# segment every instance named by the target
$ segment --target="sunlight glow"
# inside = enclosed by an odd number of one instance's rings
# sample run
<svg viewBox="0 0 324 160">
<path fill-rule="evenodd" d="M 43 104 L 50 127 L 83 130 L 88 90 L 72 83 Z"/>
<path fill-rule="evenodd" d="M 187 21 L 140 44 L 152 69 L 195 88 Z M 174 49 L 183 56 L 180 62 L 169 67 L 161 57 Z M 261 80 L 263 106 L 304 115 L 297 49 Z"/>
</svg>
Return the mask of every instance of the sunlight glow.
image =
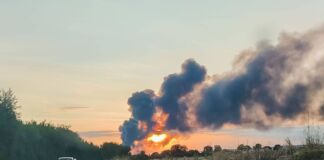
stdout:
<svg viewBox="0 0 324 160">
<path fill-rule="evenodd" d="M 148 137 L 148 139 L 146 140 L 154 142 L 155 143 L 159 143 L 163 141 L 167 138 L 167 134 L 153 134 L 152 136 Z"/>
</svg>

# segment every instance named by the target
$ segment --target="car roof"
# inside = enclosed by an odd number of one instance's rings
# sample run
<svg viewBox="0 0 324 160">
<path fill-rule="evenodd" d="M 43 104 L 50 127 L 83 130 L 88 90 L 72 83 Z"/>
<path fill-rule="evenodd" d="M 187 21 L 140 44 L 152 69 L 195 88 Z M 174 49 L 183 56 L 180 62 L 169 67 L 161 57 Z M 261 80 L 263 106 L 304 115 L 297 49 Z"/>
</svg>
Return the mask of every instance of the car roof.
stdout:
<svg viewBox="0 0 324 160">
<path fill-rule="evenodd" d="M 71 159 L 75 159 L 72 157 L 60 157 L 58 158 L 59 160 L 62 159 L 68 158 Z"/>
</svg>

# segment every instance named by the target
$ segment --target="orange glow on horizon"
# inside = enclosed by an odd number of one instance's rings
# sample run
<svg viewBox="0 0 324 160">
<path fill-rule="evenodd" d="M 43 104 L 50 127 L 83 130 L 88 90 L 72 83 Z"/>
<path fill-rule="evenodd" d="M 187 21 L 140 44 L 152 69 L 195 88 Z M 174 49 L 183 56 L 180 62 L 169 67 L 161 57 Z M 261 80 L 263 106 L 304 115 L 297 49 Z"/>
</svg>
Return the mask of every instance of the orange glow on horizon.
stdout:
<svg viewBox="0 0 324 160">
<path fill-rule="evenodd" d="M 165 134 L 154 134 L 146 139 L 149 141 L 151 141 L 155 143 L 159 143 L 164 141 L 167 137 L 167 134 L 163 133 Z"/>
<path fill-rule="evenodd" d="M 141 151 L 146 151 L 144 152 L 149 153 L 158 152 L 167 149 L 169 149 L 179 136 L 178 133 L 165 131 L 165 127 L 166 121 L 168 117 L 168 114 L 164 113 L 162 110 L 158 110 L 154 115 L 152 119 L 155 123 L 150 133 L 146 135 L 146 137 L 139 141 L 135 141 L 133 147 L 132 145 L 131 152 L 133 153 L 137 153 Z M 138 127 L 142 127 L 142 124 L 140 123 L 141 125 Z"/>
</svg>

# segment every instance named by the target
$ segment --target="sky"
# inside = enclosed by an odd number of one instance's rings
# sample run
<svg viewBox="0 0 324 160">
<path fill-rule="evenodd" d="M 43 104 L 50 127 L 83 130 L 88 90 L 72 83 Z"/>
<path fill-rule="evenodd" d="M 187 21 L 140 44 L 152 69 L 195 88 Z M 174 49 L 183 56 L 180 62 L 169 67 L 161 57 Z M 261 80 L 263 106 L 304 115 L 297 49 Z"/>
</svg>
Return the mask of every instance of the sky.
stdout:
<svg viewBox="0 0 324 160">
<path fill-rule="evenodd" d="M 106 0 L 64 0 L 48 1 L 44 0 L 24 1 L 0 1 L 0 17 L 1 21 L 0 30 L 0 88 L 6 89 L 11 88 L 15 93 L 19 101 L 21 118 L 26 121 L 34 120 L 39 121 L 45 120 L 52 123 L 69 125 L 75 131 L 88 140 L 98 144 L 104 141 L 115 141 L 120 142 L 118 128 L 122 122 L 130 116 L 128 109 L 127 100 L 133 92 L 149 88 L 158 91 L 164 77 L 172 73 L 179 72 L 181 64 L 188 58 L 193 58 L 199 63 L 205 66 L 209 75 L 220 74 L 230 70 L 235 58 L 241 51 L 254 47 L 257 42 L 264 39 L 274 42 L 281 32 L 300 32 L 323 24 L 324 11 L 323 9 L 324 1 L 278 0 L 267 1 L 263 0 L 248 0 L 244 1 L 224 0 L 206 0 L 202 1 L 192 0 L 141 0 L 137 1 L 129 0 L 120 1 Z M 206 132 L 202 131 L 181 141 L 195 147 L 199 147 L 207 143 L 217 143 L 226 145 L 230 142 L 235 145 L 248 141 L 252 144 L 253 137 L 269 137 L 263 140 L 265 144 L 282 143 L 285 136 L 290 136 L 297 141 L 302 135 L 302 126 L 296 127 L 279 126 L 270 131 L 263 132 L 252 129 L 235 129 Z M 201 135 L 205 137 L 205 141 L 194 141 Z"/>
</svg>

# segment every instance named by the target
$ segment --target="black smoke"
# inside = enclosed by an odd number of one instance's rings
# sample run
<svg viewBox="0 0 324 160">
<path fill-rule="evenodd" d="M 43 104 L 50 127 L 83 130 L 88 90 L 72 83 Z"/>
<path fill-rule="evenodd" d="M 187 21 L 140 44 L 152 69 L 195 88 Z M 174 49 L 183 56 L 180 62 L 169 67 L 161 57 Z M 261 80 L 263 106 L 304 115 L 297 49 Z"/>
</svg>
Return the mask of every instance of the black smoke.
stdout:
<svg viewBox="0 0 324 160">
<path fill-rule="evenodd" d="M 258 46 L 258 48 L 250 53 L 251 57 L 244 67 L 244 71 L 239 74 L 227 77 L 217 81 L 213 84 L 206 87 L 201 94 L 202 99 L 196 107 L 196 117 L 201 126 L 208 126 L 216 129 L 220 128 L 225 124 L 243 125 L 246 123 L 254 123 L 254 128 L 267 128 L 269 127 L 264 120 L 251 117 L 247 119 L 243 117 L 242 110 L 247 108 L 251 113 L 255 111 L 253 107 L 258 106 L 263 112 L 266 118 L 276 117 L 282 120 L 289 119 L 295 119 L 301 114 L 307 111 L 311 94 L 314 90 L 311 83 L 298 81 L 289 84 L 289 87 L 285 87 L 283 83 L 287 77 L 292 77 L 296 79 L 294 71 L 298 70 L 302 71 L 301 64 L 304 58 L 308 56 L 313 48 L 312 41 L 305 40 L 306 36 L 296 37 L 287 35 L 281 39 L 277 45 L 272 45 L 264 43 Z M 246 116 L 252 116 L 255 114 L 249 114 Z M 318 88 L 320 91 L 322 88 Z"/>
<path fill-rule="evenodd" d="M 133 145 L 134 141 L 139 139 L 139 132 L 140 132 L 138 128 L 138 121 L 132 118 L 130 119 L 125 121 L 119 129 L 121 133 L 121 137 L 123 144 L 124 145 L 129 146 Z"/>
<path fill-rule="evenodd" d="M 187 118 L 186 114 L 189 107 L 179 99 L 192 91 L 195 85 L 203 81 L 205 77 L 206 73 L 205 68 L 201 66 L 193 60 L 189 58 L 182 66 L 182 72 L 179 74 L 172 74 L 165 78 L 161 88 L 161 94 L 157 101 L 157 105 L 162 108 L 163 111 L 169 115 L 166 124 L 166 129 L 170 130 L 175 129 L 181 131 L 186 131 L 190 130 L 190 125 L 187 124 Z"/>
<path fill-rule="evenodd" d="M 152 119 L 154 112 L 155 114 L 154 96 L 155 96 L 153 91 L 151 90 L 145 90 L 143 91 L 134 93 L 128 100 L 128 105 L 130 106 L 130 110 L 132 114 L 132 118 L 128 120 L 124 121 L 123 125 L 120 127 L 121 137 L 124 145 L 131 146 L 135 140 L 138 140 L 143 138 L 146 134 L 150 132 L 150 131 L 154 125 L 154 121 Z M 142 122 L 147 125 L 147 128 L 140 128 L 138 124 Z"/>
<path fill-rule="evenodd" d="M 142 121 L 147 123 L 148 127 L 150 127 L 152 126 L 154 122 L 152 120 L 153 114 L 155 113 L 154 96 L 154 91 L 150 90 L 144 90 L 146 91 L 138 92 L 134 93 L 128 100 L 128 105 L 130 106 L 130 110 L 132 113 L 132 117 L 137 120 Z"/>
<path fill-rule="evenodd" d="M 205 77 L 206 72 L 205 68 L 197 63 L 193 60 L 189 59 L 182 65 L 182 69 L 181 73 L 172 74 L 166 77 L 161 87 L 160 94 L 155 96 L 154 91 L 150 90 L 146 90 L 141 92 L 136 92 L 128 99 L 128 103 L 130 107 L 130 111 L 132 112 L 132 118 L 124 122 L 120 129 L 122 136 L 122 140 L 124 145 L 133 145 L 134 140 L 140 140 L 144 138 L 152 129 L 155 123 L 152 119 L 158 108 L 162 109 L 164 113 L 168 114 L 165 129 L 170 130 L 186 131 L 190 130 L 190 125 L 188 125 L 186 120 L 187 118 L 186 114 L 189 106 L 179 100 L 188 93 L 192 91 L 195 85 L 203 81 Z M 141 128 L 139 123 L 145 123 L 147 126 L 147 128 Z"/>
<path fill-rule="evenodd" d="M 187 60 L 182 66 L 182 72 L 173 74 L 166 77 L 163 82 L 159 93 L 155 94 L 152 90 L 134 93 L 128 102 L 132 115 L 131 119 L 125 122 L 121 127 L 123 143 L 127 145 L 132 145 L 136 140 L 140 140 L 146 136 L 151 130 L 155 123 L 152 118 L 159 109 L 168 114 L 165 130 L 174 130 L 180 132 L 184 132 L 193 131 L 193 128 L 201 128 L 205 127 L 217 129 L 222 127 L 226 124 L 230 124 L 253 127 L 259 129 L 265 129 L 270 127 L 276 122 L 282 122 L 286 120 L 295 120 L 305 113 L 315 111 L 320 115 L 324 115 L 324 98 L 321 94 L 324 89 L 324 57 L 322 48 L 320 48 L 324 38 L 324 27 L 301 34 L 282 34 L 276 44 L 271 44 L 267 42 L 262 42 L 257 45 L 255 49 L 246 51 L 237 57 L 241 58 L 234 65 L 233 71 L 211 78 L 206 79 L 206 69 L 192 59 Z M 149 127 L 145 130 L 138 126 L 144 121 Z"/>
</svg>

